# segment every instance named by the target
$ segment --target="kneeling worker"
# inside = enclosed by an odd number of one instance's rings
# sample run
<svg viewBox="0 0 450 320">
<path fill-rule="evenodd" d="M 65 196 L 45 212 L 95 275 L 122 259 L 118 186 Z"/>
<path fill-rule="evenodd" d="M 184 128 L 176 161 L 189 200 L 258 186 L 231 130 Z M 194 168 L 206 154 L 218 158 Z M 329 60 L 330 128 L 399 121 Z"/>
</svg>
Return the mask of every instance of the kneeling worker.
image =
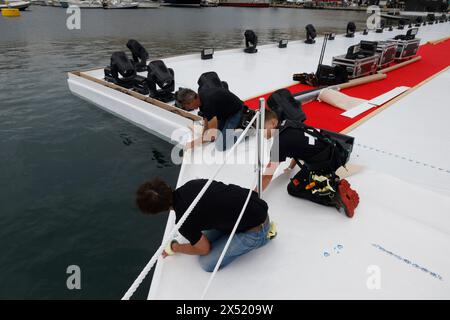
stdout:
<svg viewBox="0 0 450 320">
<path fill-rule="evenodd" d="M 224 248 L 230 234 L 245 203 L 249 190 L 232 184 L 228 185 L 214 180 L 179 230 L 180 234 L 188 240 L 190 244 L 182 244 L 173 240 L 163 253 L 164 257 L 177 253 L 181 253 L 193 255 L 199 255 L 200 264 L 205 271 L 212 272 Z M 269 240 L 275 236 L 274 226 L 269 222 L 267 203 L 258 197 L 257 193 L 253 192 L 234 236 L 223 259 L 220 268 L 224 267 L 240 256 L 265 245 Z M 208 180 L 203 179 L 191 180 L 178 189 L 173 190 L 163 181 L 157 178 L 141 185 L 137 191 L 136 203 L 142 212 L 148 214 L 156 214 L 171 209 L 175 211 L 176 223 L 181 218 Z"/>
<path fill-rule="evenodd" d="M 277 114 L 271 110 L 265 109 L 265 138 L 270 139 L 273 133 L 275 139 L 271 151 L 271 158 L 263 177 L 263 190 L 268 186 L 279 164 L 289 158 L 293 158 L 288 169 L 293 169 L 297 163 L 301 169 L 288 185 L 287 190 L 290 195 L 306 199 L 327 206 L 334 206 L 339 210 L 343 209 L 348 217 L 353 217 L 354 211 L 359 203 L 359 196 L 350 186 L 347 180 L 339 178 L 335 173 L 338 168 L 344 165 L 349 154 L 341 151 L 339 146 L 324 138 L 316 129 L 306 126 L 299 122 L 285 120 L 279 125 Z"/>
<path fill-rule="evenodd" d="M 217 139 L 217 143 L 217 148 L 222 151 L 226 150 L 233 145 L 236 139 L 234 133 L 234 129 L 238 128 L 241 122 L 242 115 L 243 103 L 236 95 L 224 88 L 213 87 L 199 90 L 198 95 L 195 91 L 186 88 L 182 88 L 176 92 L 175 97 L 177 105 L 188 111 L 199 109 L 201 115 L 204 119 L 204 124 L 202 137 L 196 140 L 192 141 L 188 147 L 193 147 L 202 143 L 213 141 Z M 220 133 L 221 137 L 218 138 L 218 134 L 217 129 Z"/>
</svg>

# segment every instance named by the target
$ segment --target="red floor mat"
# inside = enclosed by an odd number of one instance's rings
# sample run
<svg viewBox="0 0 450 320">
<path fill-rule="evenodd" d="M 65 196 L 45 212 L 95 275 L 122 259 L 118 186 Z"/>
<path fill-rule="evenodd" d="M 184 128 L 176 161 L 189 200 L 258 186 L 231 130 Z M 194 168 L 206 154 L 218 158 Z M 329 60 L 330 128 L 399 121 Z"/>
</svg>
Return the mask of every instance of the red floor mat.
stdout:
<svg viewBox="0 0 450 320">
<path fill-rule="evenodd" d="M 418 55 L 423 58 L 419 61 L 412 64 L 387 73 L 388 77 L 383 80 L 347 89 L 342 90 L 342 92 L 351 96 L 366 99 L 371 99 L 399 86 L 406 86 L 413 87 L 450 65 L 450 40 L 435 45 L 427 44 L 420 46 Z M 360 119 L 377 109 L 372 109 L 352 119 L 339 115 L 344 111 L 325 103 L 314 101 L 304 105 L 303 109 L 307 116 L 306 124 L 316 127 L 338 132 L 343 130 Z M 288 88 L 293 93 L 311 89 L 311 87 L 299 84 Z M 246 101 L 247 105 L 252 108 L 257 108 L 259 97 Z M 267 99 L 270 93 L 262 96 Z M 301 70 L 294 70 L 293 73 L 297 72 L 301 72 Z"/>
</svg>

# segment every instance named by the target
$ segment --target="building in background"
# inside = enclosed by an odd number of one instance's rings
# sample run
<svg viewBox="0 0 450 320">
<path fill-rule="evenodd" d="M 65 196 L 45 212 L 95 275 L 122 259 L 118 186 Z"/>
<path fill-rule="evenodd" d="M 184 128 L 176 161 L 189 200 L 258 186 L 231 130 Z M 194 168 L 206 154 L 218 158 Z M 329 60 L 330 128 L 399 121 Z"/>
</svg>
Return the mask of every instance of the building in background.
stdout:
<svg viewBox="0 0 450 320">
<path fill-rule="evenodd" d="M 406 0 L 405 3 L 405 10 L 410 11 L 417 11 L 438 12 L 444 12 L 448 10 L 448 1 L 446 0 Z"/>
<path fill-rule="evenodd" d="M 219 0 L 219 5 L 222 6 L 245 7 L 269 7 L 270 5 L 271 0 Z"/>
</svg>

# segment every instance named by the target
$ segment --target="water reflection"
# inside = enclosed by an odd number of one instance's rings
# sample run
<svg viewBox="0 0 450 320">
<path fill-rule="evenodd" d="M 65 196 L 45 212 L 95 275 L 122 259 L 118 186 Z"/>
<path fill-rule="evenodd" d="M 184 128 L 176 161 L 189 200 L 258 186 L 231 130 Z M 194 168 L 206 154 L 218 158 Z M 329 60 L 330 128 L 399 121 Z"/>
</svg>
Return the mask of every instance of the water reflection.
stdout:
<svg viewBox="0 0 450 320">
<path fill-rule="evenodd" d="M 136 38 L 146 47 L 152 58 L 195 52 L 204 47 L 220 49 L 242 46 L 243 31 L 248 28 L 255 29 L 261 44 L 285 38 L 290 40 L 304 38 L 304 25 L 312 22 L 318 31 L 344 31 L 347 21 L 352 20 L 360 26 L 366 18 L 364 14 L 353 12 L 333 12 L 278 9 L 212 8 L 193 10 L 166 8 L 155 10 L 83 10 L 82 15 L 82 30 L 70 31 L 65 28 L 66 13 L 64 9 L 34 6 L 17 19 L 0 19 L 0 121 L 0 182 L 0 192 L 2 199 L 0 214 L 0 298 L 119 298 L 160 242 L 164 227 L 165 216 L 148 219 L 137 213 L 133 197 L 137 186 L 144 180 L 156 175 L 163 177 L 175 187 L 179 170 L 170 161 L 170 145 L 130 124 L 94 107 L 69 93 L 66 81 L 67 71 L 85 69 L 106 65 L 112 51 L 125 50 L 125 42 L 130 38 Z M 82 292 L 71 292 L 65 289 L 65 268 L 70 264 L 78 264 L 87 275 Z M 144 299 L 148 284 L 136 296 Z"/>
</svg>

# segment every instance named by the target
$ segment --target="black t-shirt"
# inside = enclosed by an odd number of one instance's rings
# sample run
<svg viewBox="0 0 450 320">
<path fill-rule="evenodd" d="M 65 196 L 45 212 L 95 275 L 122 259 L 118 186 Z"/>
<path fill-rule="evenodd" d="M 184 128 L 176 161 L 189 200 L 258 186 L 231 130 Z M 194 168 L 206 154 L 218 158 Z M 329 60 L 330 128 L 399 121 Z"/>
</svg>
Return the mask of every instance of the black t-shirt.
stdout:
<svg viewBox="0 0 450 320">
<path fill-rule="evenodd" d="M 274 143 L 271 150 L 271 162 L 281 162 L 285 161 L 287 157 L 307 161 L 312 157 L 323 151 L 329 145 L 324 142 L 317 139 L 308 134 L 307 130 L 302 128 L 295 128 L 289 127 L 279 131 L 281 132 L 278 135 L 274 137 Z"/>
<path fill-rule="evenodd" d="M 208 120 L 208 121 L 215 117 L 219 120 L 224 120 L 241 110 L 243 106 L 243 102 L 235 95 L 226 89 L 222 88 L 205 88 L 199 90 L 199 96 L 201 104 L 200 109 L 202 116 Z"/>
<path fill-rule="evenodd" d="M 204 230 L 216 229 L 225 232 L 231 232 L 236 222 L 248 195 L 249 190 L 232 184 L 228 185 L 221 182 L 213 181 L 188 218 L 178 231 L 193 245 L 199 241 Z M 181 187 L 175 190 L 173 194 L 173 206 L 176 216 L 177 223 L 187 209 L 206 183 L 207 179 L 198 179 L 189 181 Z M 267 217 L 268 207 L 267 203 L 258 197 L 257 193 L 253 192 L 249 201 L 248 205 L 238 226 L 237 232 L 242 232 L 259 225 L 263 223 Z"/>
</svg>

